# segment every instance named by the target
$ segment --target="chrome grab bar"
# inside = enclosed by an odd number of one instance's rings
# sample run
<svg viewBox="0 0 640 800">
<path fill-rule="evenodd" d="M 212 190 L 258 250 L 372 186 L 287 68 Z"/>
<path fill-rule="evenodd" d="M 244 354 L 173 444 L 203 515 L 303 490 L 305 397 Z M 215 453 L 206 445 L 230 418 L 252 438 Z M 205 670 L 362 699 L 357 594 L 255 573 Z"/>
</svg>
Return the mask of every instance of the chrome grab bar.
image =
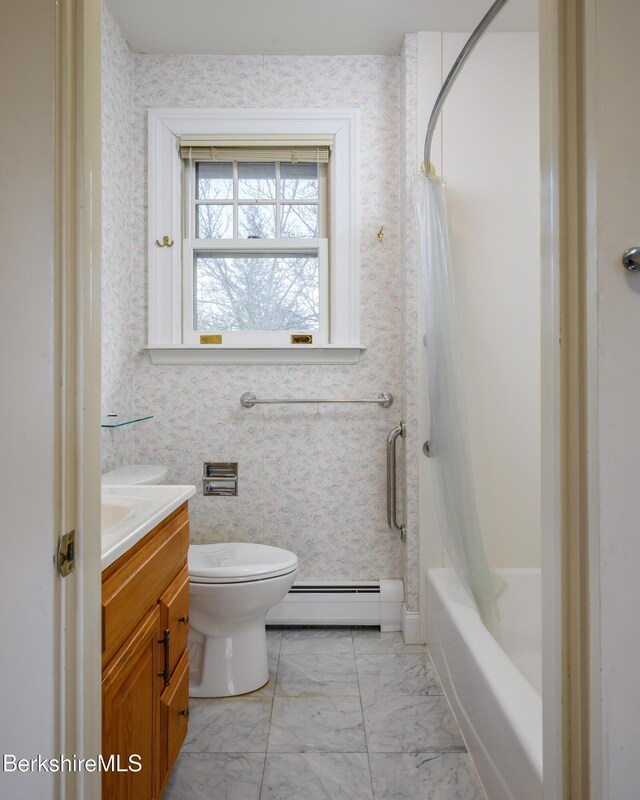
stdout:
<svg viewBox="0 0 640 800">
<path fill-rule="evenodd" d="M 374 399 L 258 399 L 254 393 L 250 392 L 245 392 L 240 399 L 241 405 L 245 408 L 251 408 L 258 404 L 306 404 L 329 403 L 355 403 L 376 404 L 384 408 L 389 408 L 393 403 L 393 395 L 388 392 L 382 392 Z"/>
<path fill-rule="evenodd" d="M 401 541 L 405 541 L 406 528 L 402 523 L 398 524 L 397 519 L 396 476 L 396 444 L 399 437 L 404 438 L 406 431 L 405 421 L 401 421 L 399 425 L 390 432 L 387 439 L 387 522 L 389 527 L 392 532 L 400 534 Z"/>
</svg>

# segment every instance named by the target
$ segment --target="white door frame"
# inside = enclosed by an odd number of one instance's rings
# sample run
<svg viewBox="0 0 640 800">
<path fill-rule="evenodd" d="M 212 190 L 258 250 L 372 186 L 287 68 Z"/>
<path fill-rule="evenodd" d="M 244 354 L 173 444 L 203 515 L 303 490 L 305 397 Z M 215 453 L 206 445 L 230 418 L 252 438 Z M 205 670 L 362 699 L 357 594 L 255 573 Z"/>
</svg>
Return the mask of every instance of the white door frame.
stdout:
<svg viewBox="0 0 640 800">
<path fill-rule="evenodd" d="M 81 532 L 78 589 L 77 633 L 78 637 L 77 664 L 79 703 L 77 718 L 83 750 L 88 753 L 101 752 L 102 725 L 101 704 L 101 524 L 100 455 L 101 377 L 101 44 L 102 6 L 100 0 L 83 0 L 79 3 L 79 30 L 83 38 L 78 43 L 77 62 L 81 78 L 78 120 L 81 168 L 78 183 L 79 227 L 78 234 L 79 256 L 77 306 L 79 315 L 78 382 L 78 519 Z M 79 795 L 84 800 L 99 798 L 101 793 L 100 776 L 96 773 L 84 773 Z"/>
<path fill-rule="evenodd" d="M 598 516 L 598 345 L 595 166 L 590 158 L 594 128 L 594 95 L 595 43 L 594 0 L 541 0 L 542 202 L 543 311 L 546 315 L 543 364 L 543 443 L 543 684 L 545 799 L 600 800 L 602 737 L 599 648 L 600 634 Z"/>
<path fill-rule="evenodd" d="M 559 222 L 561 201 L 557 177 L 560 171 L 560 106 L 558 90 L 559 72 L 559 36 L 557 18 L 559 0 L 540 0 L 540 98 L 541 154 L 541 381 L 542 447 L 541 453 L 542 541 L 543 749 L 545 797 L 562 799 L 562 762 L 563 744 L 562 703 L 562 572 L 561 526 L 562 510 L 561 479 L 561 393 L 559 329 L 560 325 L 560 287 Z"/>
<path fill-rule="evenodd" d="M 61 708 L 63 752 L 93 759 L 101 750 L 101 590 L 100 540 L 101 282 L 101 0 L 61 0 L 56 6 L 56 224 L 59 283 L 59 351 L 62 392 L 59 416 L 59 462 L 61 479 L 61 531 L 76 530 L 76 572 L 64 579 L 61 618 L 64 622 L 64 646 L 61 650 L 63 684 Z M 61 795 L 67 799 L 99 800 L 101 792 L 100 773 L 66 773 Z"/>
</svg>

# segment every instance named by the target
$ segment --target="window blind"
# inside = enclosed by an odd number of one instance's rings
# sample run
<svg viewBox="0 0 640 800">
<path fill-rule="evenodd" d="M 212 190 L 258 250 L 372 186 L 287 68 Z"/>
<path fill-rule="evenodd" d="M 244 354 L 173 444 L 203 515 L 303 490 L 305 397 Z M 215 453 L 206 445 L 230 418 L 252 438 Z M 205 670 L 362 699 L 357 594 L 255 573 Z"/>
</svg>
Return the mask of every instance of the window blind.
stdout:
<svg viewBox="0 0 640 800">
<path fill-rule="evenodd" d="M 180 136 L 180 157 L 187 161 L 228 161 L 265 162 L 282 161 L 296 163 L 328 163 L 334 137 L 310 137 L 298 136 L 291 138 L 261 136 L 246 140 L 241 137 L 199 136 Z"/>
</svg>

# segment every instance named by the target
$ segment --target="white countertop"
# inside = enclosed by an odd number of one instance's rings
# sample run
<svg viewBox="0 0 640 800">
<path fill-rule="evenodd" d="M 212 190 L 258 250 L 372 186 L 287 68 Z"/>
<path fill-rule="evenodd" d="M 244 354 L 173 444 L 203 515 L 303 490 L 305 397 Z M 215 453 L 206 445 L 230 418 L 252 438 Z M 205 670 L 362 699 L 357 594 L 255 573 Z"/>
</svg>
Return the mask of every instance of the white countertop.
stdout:
<svg viewBox="0 0 640 800">
<path fill-rule="evenodd" d="M 114 562 L 195 493 L 197 488 L 192 485 L 131 485 L 127 486 L 102 486 L 102 571 Z"/>
</svg>

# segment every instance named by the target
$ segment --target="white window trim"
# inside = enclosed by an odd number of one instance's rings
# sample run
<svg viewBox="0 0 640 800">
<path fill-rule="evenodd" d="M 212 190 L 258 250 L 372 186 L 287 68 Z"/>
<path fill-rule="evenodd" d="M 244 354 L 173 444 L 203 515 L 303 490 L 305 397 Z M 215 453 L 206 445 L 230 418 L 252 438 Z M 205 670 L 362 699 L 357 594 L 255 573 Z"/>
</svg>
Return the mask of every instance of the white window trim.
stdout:
<svg viewBox="0 0 640 800">
<path fill-rule="evenodd" d="M 360 240 L 358 148 L 359 140 L 359 111 L 354 109 L 301 110 L 205 109 L 149 109 L 148 165 L 148 299 L 148 347 L 153 363 L 306 363 L 340 364 L 355 363 L 364 349 L 360 344 L 360 292 L 359 280 Z M 331 273 L 329 290 L 330 300 L 329 343 L 320 345 L 254 346 L 196 345 L 182 342 L 182 225 L 181 221 L 182 167 L 176 138 L 182 135 L 210 133 L 236 135 L 285 134 L 330 134 L 335 142 L 329 166 L 329 238 Z M 173 247 L 160 247 L 155 243 L 168 235 Z"/>
</svg>

